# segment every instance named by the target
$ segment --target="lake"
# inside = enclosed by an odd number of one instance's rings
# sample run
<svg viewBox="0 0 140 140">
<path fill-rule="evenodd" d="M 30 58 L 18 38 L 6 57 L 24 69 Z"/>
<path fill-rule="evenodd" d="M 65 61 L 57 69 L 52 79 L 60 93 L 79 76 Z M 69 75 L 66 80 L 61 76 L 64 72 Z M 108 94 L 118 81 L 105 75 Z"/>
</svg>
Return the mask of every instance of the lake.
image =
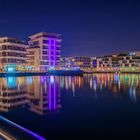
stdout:
<svg viewBox="0 0 140 140">
<path fill-rule="evenodd" d="M 69 140 L 67 139 L 76 140 L 83 139 L 87 140 L 110 139 L 125 139 L 130 138 L 133 140 L 140 139 L 139 133 L 140 127 L 140 75 L 136 74 L 84 74 L 84 76 L 45 76 L 23 77 L 14 77 L 0 78 L 0 115 L 44 137 L 48 140 Z"/>
</svg>

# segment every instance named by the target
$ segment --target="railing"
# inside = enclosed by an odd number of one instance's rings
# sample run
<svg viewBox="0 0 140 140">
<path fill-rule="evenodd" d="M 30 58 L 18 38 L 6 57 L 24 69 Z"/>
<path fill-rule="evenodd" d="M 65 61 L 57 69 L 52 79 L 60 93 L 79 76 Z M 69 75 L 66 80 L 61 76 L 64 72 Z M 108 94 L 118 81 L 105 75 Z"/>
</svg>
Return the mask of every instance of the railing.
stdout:
<svg viewBox="0 0 140 140">
<path fill-rule="evenodd" d="M 14 139 L 17 140 L 33 140 L 31 139 L 38 140 L 46 140 L 46 139 L 39 135 L 19 125 L 1 116 L 0 117 L 0 135 L 5 138 L 7 137 L 8 140 Z"/>
</svg>

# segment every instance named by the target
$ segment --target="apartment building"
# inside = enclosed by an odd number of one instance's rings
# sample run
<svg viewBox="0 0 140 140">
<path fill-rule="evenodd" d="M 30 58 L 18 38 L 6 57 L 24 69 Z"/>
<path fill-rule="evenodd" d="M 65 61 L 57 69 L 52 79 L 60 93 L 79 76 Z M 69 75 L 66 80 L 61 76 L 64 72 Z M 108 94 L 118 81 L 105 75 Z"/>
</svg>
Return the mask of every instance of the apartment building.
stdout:
<svg viewBox="0 0 140 140">
<path fill-rule="evenodd" d="M 61 67 L 64 68 L 75 69 L 75 68 L 83 70 L 87 70 L 91 68 L 91 57 L 83 56 L 76 56 L 72 57 L 66 58 L 61 58 Z"/>
<path fill-rule="evenodd" d="M 62 57 L 64 58 L 60 58 L 60 65 L 61 69 L 65 69 L 69 70 L 73 68 L 74 66 L 74 62 L 72 58 L 70 57 Z"/>
<path fill-rule="evenodd" d="M 121 53 L 110 55 L 105 56 L 101 57 L 96 57 L 98 58 L 94 59 L 94 63 L 96 63 L 96 66 L 92 69 L 96 71 L 107 72 L 111 72 L 118 71 L 127 72 L 140 71 L 140 52 L 136 51 L 134 52 L 127 52 Z"/>
<path fill-rule="evenodd" d="M 37 71 L 45 71 L 49 69 L 58 69 L 60 65 L 61 47 L 61 38 L 60 40 L 61 35 L 60 34 L 44 32 L 42 32 L 29 36 L 29 48 L 27 49 L 28 55 L 27 54 L 28 59 L 27 61 L 30 69 Z"/>
<path fill-rule="evenodd" d="M 0 71 L 3 72 L 8 72 L 21 71 L 25 71 L 26 69 L 26 51 L 27 45 L 22 41 L 18 39 L 9 37 L 0 37 Z"/>
<path fill-rule="evenodd" d="M 140 52 L 137 51 L 135 52 L 122 53 L 118 54 L 118 61 L 120 68 L 121 72 L 122 70 L 129 71 L 140 71 Z"/>
<path fill-rule="evenodd" d="M 35 71 L 39 71 L 40 69 L 40 48 L 36 47 L 37 48 L 27 48 L 27 61 L 28 69 L 27 67 L 28 71 L 33 71 L 31 70 Z"/>
</svg>

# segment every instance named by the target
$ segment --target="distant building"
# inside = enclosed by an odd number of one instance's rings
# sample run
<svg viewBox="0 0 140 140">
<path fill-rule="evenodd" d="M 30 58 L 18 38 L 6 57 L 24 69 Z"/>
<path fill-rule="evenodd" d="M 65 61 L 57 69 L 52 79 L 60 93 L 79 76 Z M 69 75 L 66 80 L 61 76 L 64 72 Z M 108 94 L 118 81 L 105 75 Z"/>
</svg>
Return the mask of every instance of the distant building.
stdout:
<svg viewBox="0 0 140 140">
<path fill-rule="evenodd" d="M 41 32 L 30 36 L 29 37 L 29 48 L 27 49 L 28 55 L 28 61 L 29 69 L 31 69 L 37 71 L 45 71 L 49 69 L 58 69 L 60 64 L 61 48 L 61 41 L 60 36 L 62 35 L 54 33 Z"/>
<path fill-rule="evenodd" d="M 60 65 L 62 69 L 70 69 L 74 66 L 74 62 L 73 62 L 71 57 L 62 57 L 64 58 L 60 58 Z"/>
<path fill-rule="evenodd" d="M 0 37 L 0 71 L 12 72 L 17 71 L 25 71 L 26 67 L 26 51 L 27 45 L 24 44 L 24 42 L 18 39 L 9 37 Z"/>
<path fill-rule="evenodd" d="M 93 70 L 99 71 L 104 72 L 102 71 L 106 72 L 123 71 L 129 72 L 136 71 L 140 71 L 140 52 L 136 52 L 138 51 L 134 52 L 131 52 L 121 53 L 110 55 L 105 56 L 101 57 L 96 57 L 98 58 L 94 59 L 94 62 L 96 62 L 96 67 L 93 67 Z"/>
<path fill-rule="evenodd" d="M 98 64 L 99 65 L 96 57 L 91 57 L 91 69 L 97 68 Z"/>
<path fill-rule="evenodd" d="M 87 70 L 91 68 L 91 57 L 83 56 L 75 56 L 75 57 L 61 58 L 61 67 L 64 68 L 68 68 L 73 69 L 71 68 L 75 69 L 73 68 L 78 68 L 82 70 Z"/>
</svg>

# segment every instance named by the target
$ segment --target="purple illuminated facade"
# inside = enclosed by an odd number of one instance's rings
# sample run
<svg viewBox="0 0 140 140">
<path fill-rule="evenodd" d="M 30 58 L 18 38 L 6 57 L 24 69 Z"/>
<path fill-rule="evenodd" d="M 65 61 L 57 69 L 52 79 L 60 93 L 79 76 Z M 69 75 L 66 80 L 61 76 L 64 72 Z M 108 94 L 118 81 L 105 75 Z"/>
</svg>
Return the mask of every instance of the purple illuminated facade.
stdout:
<svg viewBox="0 0 140 140">
<path fill-rule="evenodd" d="M 54 33 L 41 32 L 30 36 L 29 39 L 29 48 L 27 49 L 28 53 L 28 64 L 33 70 L 40 71 L 45 71 L 49 69 L 59 69 L 60 64 L 61 48 L 61 41 L 60 36 L 62 35 Z"/>
</svg>

